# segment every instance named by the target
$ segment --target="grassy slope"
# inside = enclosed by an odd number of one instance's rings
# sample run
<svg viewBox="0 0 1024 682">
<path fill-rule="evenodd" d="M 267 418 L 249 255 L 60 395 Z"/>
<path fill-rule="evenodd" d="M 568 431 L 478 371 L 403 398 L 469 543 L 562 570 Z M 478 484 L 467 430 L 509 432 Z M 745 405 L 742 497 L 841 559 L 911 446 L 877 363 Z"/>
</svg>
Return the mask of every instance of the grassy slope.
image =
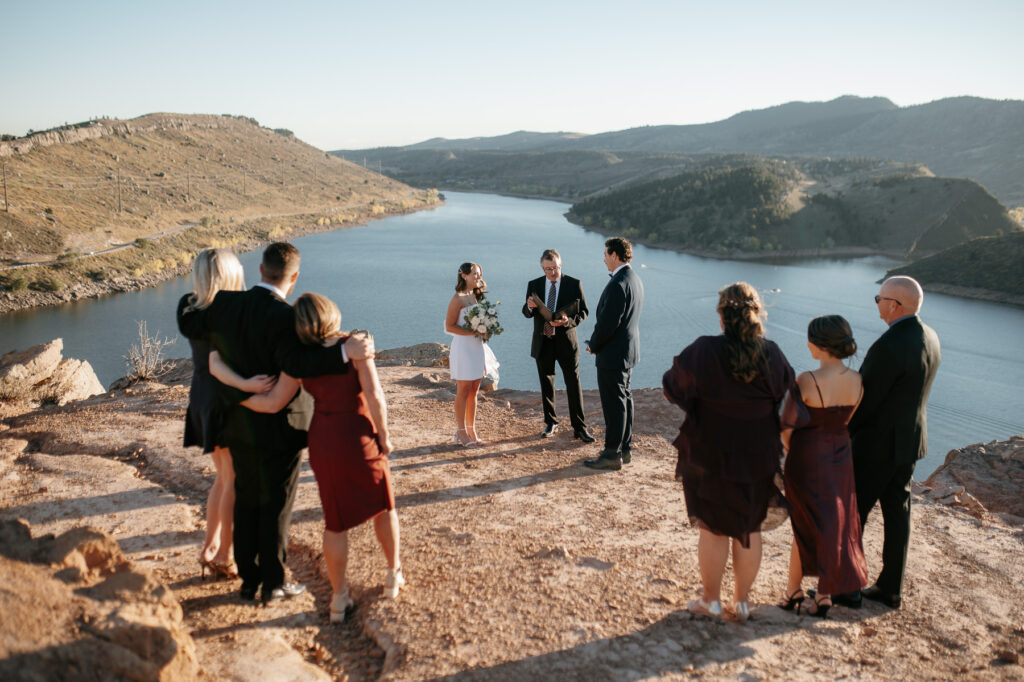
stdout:
<svg viewBox="0 0 1024 682">
<path fill-rule="evenodd" d="M 999 292 L 1024 298 L 1024 230 L 1001 236 L 974 239 L 908 265 L 890 271 L 888 275 L 902 274 L 912 276 L 926 286 L 938 284 Z"/>
<path fill-rule="evenodd" d="M 201 247 L 285 237 L 291 229 L 312 223 L 351 223 L 372 215 L 414 208 L 429 200 L 424 193 L 318 150 L 289 134 L 260 127 L 249 119 L 222 116 L 155 114 L 124 122 L 103 121 L 108 133 L 95 139 L 35 147 L 26 153 L 6 157 L 10 212 L 0 212 L 0 265 L 65 257 L 60 267 L 0 272 L 0 282 L 11 289 L 17 277 L 28 281 L 30 288 L 47 288 L 46 282 L 56 279 L 66 285 L 86 277 L 108 277 L 176 267 Z M 167 230 L 188 222 L 202 223 L 173 237 L 154 240 L 143 248 L 76 260 L 74 255 L 97 251 Z M 118 212 L 118 174 L 123 211 Z"/>
</svg>

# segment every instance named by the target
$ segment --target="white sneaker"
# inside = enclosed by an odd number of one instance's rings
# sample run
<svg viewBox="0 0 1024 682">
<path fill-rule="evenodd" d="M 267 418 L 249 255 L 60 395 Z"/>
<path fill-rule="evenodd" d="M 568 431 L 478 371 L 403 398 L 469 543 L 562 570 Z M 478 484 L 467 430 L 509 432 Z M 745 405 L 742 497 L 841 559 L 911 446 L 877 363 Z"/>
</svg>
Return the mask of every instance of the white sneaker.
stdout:
<svg viewBox="0 0 1024 682">
<path fill-rule="evenodd" d="M 329 623 L 344 623 L 348 611 L 354 607 L 354 602 L 350 597 L 347 585 L 342 592 L 333 594 L 332 600 L 330 606 L 330 610 Z"/>
<path fill-rule="evenodd" d="M 406 582 L 403 576 L 401 566 L 394 569 L 388 569 L 385 582 L 384 591 L 384 597 L 390 599 L 396 598 L 399 592 L 400 588 L 404 586 Z"/>
</svg>

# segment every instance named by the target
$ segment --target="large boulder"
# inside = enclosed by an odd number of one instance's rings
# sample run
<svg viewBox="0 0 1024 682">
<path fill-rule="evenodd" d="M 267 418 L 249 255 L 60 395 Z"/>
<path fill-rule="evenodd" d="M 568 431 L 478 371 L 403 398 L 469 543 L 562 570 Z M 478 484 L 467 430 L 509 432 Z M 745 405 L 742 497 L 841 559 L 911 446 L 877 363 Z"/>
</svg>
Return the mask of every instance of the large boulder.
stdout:
<svg viewBox="0 0 1024 682">
<path fill-rule="evenodd" d="M 115 540 L 94 529 L 76 528 L 58 537 L 48 536 L 33 539 L 28 525 L 21 520 L 0 522 L 0 575 L 5 576 L 0 598 L 0 680 L 197 680 L 199 669 L 192 639 L 182 627 L 182 610 L 169 589 L 157 581 L 149 572 L 136 570 L 124 558 Z"/>
<path fill-rule="evenodd" d="M 54 403 L 59 405 L 104 393 L 105 390 L 88 362 L 74 359 L 62 359 L 63 341 L 59 338 L 48 343 L 40 344 L 23 351 L 12 351 L 0 357 L 0 400 L 22 403 Z"/>
<path fill-rule="evenodd" d="M 448 367 L 449 347 L 443 344 L 432 342 L 385 350 L 377 350 L 375 358 L 376 363 L 382 365 L 397 365 L 431 367 Z"/>
<path fill-rule="evenodd" d="M 986 511 L 1016 517 L 1024 524 L 1024 436 L 1018 435 L 1008 440 L 972 445 L 950 451 L 947 455 L 944 463 L 924 482 L 931 489 L 930 495 L 940 501 L 977 510 L 979 503 Z"/>
<path fill-rule="evenodd" d="M 63 341 L 59 338 L 48 343 L 40 344 L 22 351 L 12 351 L 0 356 L 0 399 L 15 401 L 26 399 L 36 385 L 46 380 L 58 367 L 62 358 Z"/>
</svg>

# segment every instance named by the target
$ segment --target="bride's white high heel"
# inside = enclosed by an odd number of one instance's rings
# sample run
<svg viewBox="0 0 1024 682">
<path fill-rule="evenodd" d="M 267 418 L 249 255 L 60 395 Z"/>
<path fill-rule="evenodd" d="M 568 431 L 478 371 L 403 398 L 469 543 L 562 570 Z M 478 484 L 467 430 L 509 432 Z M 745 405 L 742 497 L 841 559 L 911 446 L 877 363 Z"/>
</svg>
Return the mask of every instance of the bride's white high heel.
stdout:
<svg viewBox="0 0 1024 682">
<path fill-rule="evenodd" d="M 454 444 L 464 447 L 476 447 L 479 443 L 469 438 L 469 434 L 468 429 L 461 428 L 456 430 L 453 440 Z M 466 439 L 464 442 L 459 436 L 460 432 L 466 434 Z"/>
<path fill-rule="evenodd" d="M 473 435 L 472 439 L 468 445 L 475 446 L 480 446 L 485 443 L 476 436 L 475 425 L 466 429 L 468 435 L 471 431 Z"/>
</svg>

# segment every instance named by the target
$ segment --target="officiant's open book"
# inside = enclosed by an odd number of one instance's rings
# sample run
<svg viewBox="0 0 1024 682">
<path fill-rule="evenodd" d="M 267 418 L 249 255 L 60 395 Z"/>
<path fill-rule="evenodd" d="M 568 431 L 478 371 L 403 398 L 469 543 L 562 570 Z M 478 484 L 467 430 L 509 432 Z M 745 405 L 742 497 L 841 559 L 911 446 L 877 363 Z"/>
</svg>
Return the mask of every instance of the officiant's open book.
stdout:
<svg viewBox="0 0 1024 682">
<path fill-rule="evenodd" d="M 552 312 L 536 294 L 529 295 L 536 305 L 537 310 L 544 320 L 549 322 L 553 319 L 560 318 L 563 314 L 569 318 L 575 317 L 579 312 L 580 302 L 578 298 L 571 303 L 556 311 Z"/>
</svg>

